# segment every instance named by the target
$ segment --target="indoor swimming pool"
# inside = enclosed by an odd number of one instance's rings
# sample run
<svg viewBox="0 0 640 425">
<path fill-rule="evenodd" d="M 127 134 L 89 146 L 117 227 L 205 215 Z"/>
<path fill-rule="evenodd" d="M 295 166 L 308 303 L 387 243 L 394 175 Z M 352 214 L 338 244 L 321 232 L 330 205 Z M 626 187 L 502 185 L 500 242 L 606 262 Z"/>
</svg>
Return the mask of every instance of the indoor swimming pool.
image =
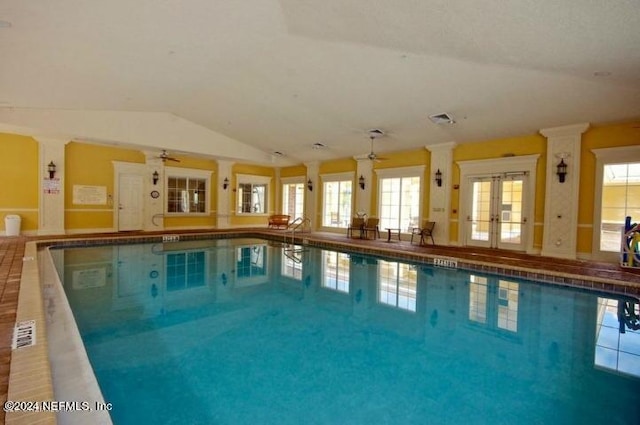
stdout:
<svg viewBox="0 0 640 425">
<path fill-rule="evenodd" d="M 111 415 L 114 424 L 453 424 L 640 424 L 640 312 L 637 299 L 505 277 L 305 246 L 290 247 L 267 240 L 238 238 L 149 244 L 104 245 L 50 250 L 105 401 L 113 404 Z"/>
</svg>

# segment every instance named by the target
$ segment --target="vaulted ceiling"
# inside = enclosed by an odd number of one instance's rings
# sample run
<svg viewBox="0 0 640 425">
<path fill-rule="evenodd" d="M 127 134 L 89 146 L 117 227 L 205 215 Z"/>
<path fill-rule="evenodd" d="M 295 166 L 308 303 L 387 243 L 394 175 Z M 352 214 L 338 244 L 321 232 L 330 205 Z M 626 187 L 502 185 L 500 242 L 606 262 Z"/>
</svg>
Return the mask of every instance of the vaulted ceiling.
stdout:
<svg viewBox="0 0 640 425">
<path fill-rule="evenodd" d="M 378 152 L 407 150 L 445 142 L 465 143 L 535 133 L 540 129 L 583 122 L 602 123 L 640 118 L 640 6 L 636 0 L 601 1 L 589 0 L 484 1 L 460 0 L 404 1 L 382 0 L 112 0 L 103 2 L 76 0 L 4 0 L 0 12 L 0 131 L 16 129 L 35 134 L 163 148 L 202 155 L 282 165 L 366 154 L 369 150 L 368 128 L 381 128 L 387 135 L 375 141 Z M 436 125 L 427 117 L 444 112 L 451 114 L 456 123 Z M 327 149 L 313 149 L 315 142 L 325 144 Z"/>
</svg>

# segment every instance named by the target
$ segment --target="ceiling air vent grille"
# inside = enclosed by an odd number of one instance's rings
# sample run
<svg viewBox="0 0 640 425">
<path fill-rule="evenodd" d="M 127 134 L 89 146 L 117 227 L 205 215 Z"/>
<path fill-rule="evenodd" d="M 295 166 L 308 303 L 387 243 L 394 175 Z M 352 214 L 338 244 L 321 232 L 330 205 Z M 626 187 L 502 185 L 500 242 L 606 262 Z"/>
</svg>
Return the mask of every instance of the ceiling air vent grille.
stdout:
<svg viewBox="0 0 640 425">
<path fill-rule="evenodd" d="M 455 124 L 455 120 L 454 119 L 450 114 L 446 113 L 438 113 L 440 114 L 436 114 L 429 116 L 429 118 L 433 123 L 438 124 Z"/>
</svg>

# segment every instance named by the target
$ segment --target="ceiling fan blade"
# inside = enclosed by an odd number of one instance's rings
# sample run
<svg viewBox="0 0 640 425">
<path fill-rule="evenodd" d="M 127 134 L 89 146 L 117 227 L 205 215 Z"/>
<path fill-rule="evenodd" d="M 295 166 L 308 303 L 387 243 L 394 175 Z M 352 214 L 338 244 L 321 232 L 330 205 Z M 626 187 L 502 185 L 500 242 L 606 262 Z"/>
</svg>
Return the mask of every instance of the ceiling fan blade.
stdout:
<svg viewBox="0 0 640 425">
<path fill-rule="evenodd" d="M 168 157 L 165 159 L 171 161 L 176 162 L 180 162 L 180 160 L 176 158 L 170 157 Z"/>
</svg>

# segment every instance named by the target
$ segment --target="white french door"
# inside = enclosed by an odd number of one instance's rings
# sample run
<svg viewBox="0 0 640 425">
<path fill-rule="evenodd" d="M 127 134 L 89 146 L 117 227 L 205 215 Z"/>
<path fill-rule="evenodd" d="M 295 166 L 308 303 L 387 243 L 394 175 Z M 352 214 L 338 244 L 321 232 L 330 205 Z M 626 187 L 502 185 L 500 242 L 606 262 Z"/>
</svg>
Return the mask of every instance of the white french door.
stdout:
<svg viewBox="0 0 640 425">
<path fill-rule="evenodd" d="M 118 231 L 124 231 L 141 230 L 143 226 L 143 176 L 138 174 L 133 174 L 123 173 L 118 175 Z"/>
<path fill-rule="evenodd" d="M 513 174 L 491 175 L 469 178 L 470 191 L 467 202 L 466 233 L 466 245 L 517 250 L 524 250 L 527 218 L 524 213 L 524 198 L 527 182 L 527 175 L 518 173 Z"/>
</svg>

